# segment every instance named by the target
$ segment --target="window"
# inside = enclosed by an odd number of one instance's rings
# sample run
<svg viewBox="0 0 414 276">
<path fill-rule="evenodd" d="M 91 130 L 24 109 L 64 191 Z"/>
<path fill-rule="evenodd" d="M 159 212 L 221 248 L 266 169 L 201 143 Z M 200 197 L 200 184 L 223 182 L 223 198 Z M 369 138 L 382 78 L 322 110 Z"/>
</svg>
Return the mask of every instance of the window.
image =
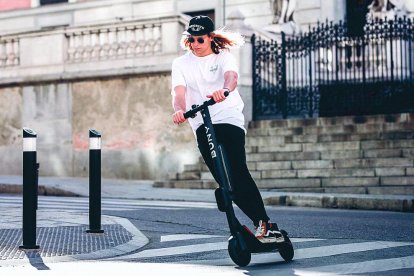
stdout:
<svg viewBox="0 0 414 276">
<path fill-rule="evenodd" d="M 41 6 L 44 5 L 54 4 L 61 3 L 66 3 L 69 1 L 67 0 L 40 0 L 40 4 Z"/>
<path fill-rule="evenodd" d="M 371 0 L 347 0 L 346 5 L 347 3 L 347 18 L 349 35 L 354 36 L 360 36 L 364 34 L 363 28 L 366 23 L 366 16 L 368 12 L 368 5 L 373 1 Z"/>
</svg>

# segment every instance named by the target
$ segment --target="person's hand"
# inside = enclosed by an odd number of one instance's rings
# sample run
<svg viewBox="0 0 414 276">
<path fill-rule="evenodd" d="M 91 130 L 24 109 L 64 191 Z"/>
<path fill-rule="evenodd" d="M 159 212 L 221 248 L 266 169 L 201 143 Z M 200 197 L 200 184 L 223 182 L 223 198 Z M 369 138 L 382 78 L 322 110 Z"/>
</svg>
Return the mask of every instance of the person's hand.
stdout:
<svg viewBox="0 0 414 276">
<path fill-rule="evenodd" d="M 207 95 L 208 98 L 213 98 L 216 103 L 218 103 L 224 101 L 226 99 L 226 95 L 225 97 L 224 93 L 229 90 L 227 89 L 219 89 L 221 90 L 214 91 L 211 95 Z"/>
<path fill-rule="evenodd" d="M 186 119 L 184 117 L 184 111 L 180 110 L 176 111 L 172 116 L 173 118 L 173 122 L 176 124 L 180 124 L 186 121 Z"/>
</svg>

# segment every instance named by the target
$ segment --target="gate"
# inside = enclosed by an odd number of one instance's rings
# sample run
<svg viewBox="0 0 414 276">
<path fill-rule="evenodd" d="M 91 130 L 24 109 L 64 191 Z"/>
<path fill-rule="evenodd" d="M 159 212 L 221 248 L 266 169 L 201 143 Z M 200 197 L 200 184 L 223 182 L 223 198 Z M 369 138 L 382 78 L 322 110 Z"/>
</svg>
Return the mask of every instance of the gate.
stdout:
<svg viewBox="0 0 414 276">
<path fill-rule="evenodd" d="M 253 98 L 254 120 L 295 117 L 316 117 L 414 112 L 414 23 L 406 17 L 389 20 L 373 20 L 364 27 L 364 36 L 349 37 L 345 22 L 333 23 L 334 22 L 319 23 L 307 32 L 297 36 L 288 36 L 282 33 L 279 41 L 262 39 L 256 36 L 252 36 L 253 54 Z"/>
</svg>

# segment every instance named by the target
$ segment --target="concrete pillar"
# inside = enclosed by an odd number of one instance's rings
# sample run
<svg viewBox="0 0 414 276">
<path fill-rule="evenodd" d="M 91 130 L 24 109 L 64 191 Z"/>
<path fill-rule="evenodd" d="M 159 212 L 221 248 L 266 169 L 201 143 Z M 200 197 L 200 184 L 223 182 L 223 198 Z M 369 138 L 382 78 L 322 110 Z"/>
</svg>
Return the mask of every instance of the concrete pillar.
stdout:
<svg viewBox="0 0 414 276">
<path fill-rule="evenodd" d="M 239 33 L 245 37 L 245 45 L 239 49 L 232 50 L 232 53 L 235 57 L 238 62 L 239 66 L 239 77 L 238 88 L 245 105 L 244 111 L 243 111 L 246 120 L 246 124 L 253 119 L 253 114 L 252 75 L 252 51 L 251 38 L 255 30 L 245 24 L 245 16 L 238 10 L 234 10 L 228 15 L 226 20 L 228 29 L 235 32 Z"/>
<path fill-rule="evenodd" d="M 181 37 L 181 35 L 184 31 L 184 26 L 179 23 L 181 22 L 177 21 L 172 21 L 174 22 L 169 22 L 161 24 L 161 30 L 162 48 L 162 52 L 166 54 L 171 53 L 177 53 L 178 50 L 179 52 L 179 40 Z"/>
<path fill-rule="evenodd" d="M 408 14 L 408 17 L 414 20 L 414 1 L 410 0 L 406 0 L 405 3 L 405 8 Z"/>
</svg>

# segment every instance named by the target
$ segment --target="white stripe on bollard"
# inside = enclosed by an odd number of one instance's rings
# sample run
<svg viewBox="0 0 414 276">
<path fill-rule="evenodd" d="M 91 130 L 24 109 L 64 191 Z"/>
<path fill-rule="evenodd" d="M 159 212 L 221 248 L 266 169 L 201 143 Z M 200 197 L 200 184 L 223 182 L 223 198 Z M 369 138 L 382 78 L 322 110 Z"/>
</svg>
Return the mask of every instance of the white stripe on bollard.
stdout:
<svg viewBox="0 0 414 276">
<path fill-rule="evenodd" d="M 96 137 L 93 137 L 89 138 L 89 149 L 92 150 L 100 150 L 101 148 L 101 138 Z"/>
<path fill-rule="evenodd" d="M 36 138 L 30 137 L 26 137 L 28 138 L 23 138 L 23 152 L 35 152 L 36 150 Z"/>
</svg>

